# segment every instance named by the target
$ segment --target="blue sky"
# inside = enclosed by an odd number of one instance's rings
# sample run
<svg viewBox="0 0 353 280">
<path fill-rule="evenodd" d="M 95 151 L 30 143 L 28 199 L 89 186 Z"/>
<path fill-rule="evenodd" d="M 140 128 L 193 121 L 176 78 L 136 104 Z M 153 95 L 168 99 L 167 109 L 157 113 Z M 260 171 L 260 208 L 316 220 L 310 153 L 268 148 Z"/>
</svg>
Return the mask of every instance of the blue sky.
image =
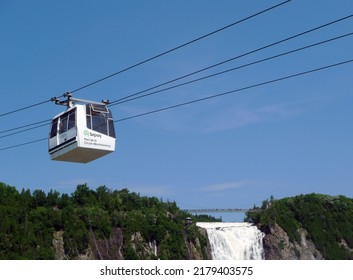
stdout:
<svg viewBox="0 0 353 280">
<path fill-rule="evenodd" d="M 1 151 L 0 181 L 21 188 L 56 190 L 62 193 L 72 193 L 78 184 L 86 183 L 93 188 L 104 185 L 112 189 L 126 188 L 144 195 L 161 197 L 165 200 L 176 201 L 181 208 L 244 208 L 251 207 L 272 195 L 277 198 L 315 192 L 353 197 L 353 110 L 352 76 L 353 62 L 341 66 L 259 87 L 151 115 L 116 123 L 118 137 L 116 152 L 86 165 L 51 161 L 47 152 L 47 143 L 43 141 L 25 146 Z M 43 1 L 0 1 L 0 30 L 1 42 L 0 63 L 0 95 L 2 100 L 0 114 L 58 96 L 137 63 L 281 2 L 277 1 L 203 1 L 199 0 L 159 1 Z M 296 0 L 145 64 L 74 93 L 76 97 L 94 100 L 108 99 L 115 100 L 294 35 L 353 13 L 352 1 L 314 1 Z M 352 59 L 353 35 L 342 39 L 152 96 L 111 107 L 114 117 L 118 119 L 191 100 L 248 86 L 293 74 Z M 204 72 L 186 80 L 190 80 L 352 32 L 353 18 L 349 19 Z M 49 102 L 31 109 L 0 117 L 0 131 L 51 118 L 64 109 Z M 10 146 L 47 137 L 50 127 L 43 127 L 0 139 L 0 149 Z"/>
</svg>

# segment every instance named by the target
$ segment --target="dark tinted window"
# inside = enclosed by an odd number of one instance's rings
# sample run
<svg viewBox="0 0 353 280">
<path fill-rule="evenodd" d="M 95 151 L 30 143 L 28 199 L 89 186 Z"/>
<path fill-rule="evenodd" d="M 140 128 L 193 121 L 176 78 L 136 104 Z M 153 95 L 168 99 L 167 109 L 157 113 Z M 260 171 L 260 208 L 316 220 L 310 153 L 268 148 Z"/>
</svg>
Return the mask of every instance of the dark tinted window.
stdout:
<svg viewBox="0 0 353 280">
<path fill-rule="evenodd" d="M 108 120 L 109 136 L 110 136 L 115 138 L 116 136 L 115 132 L 114 123 L 112 119 L 110 119 Z"/>
<path fill-rule="evenodd" d="M 68 118 L 68 114 L 66 113 L 60 117 L 59 130 L 59 134 L 61 134 L 67 131 Z"/>
<path fill-rule="evenodd" d="M 87 128 L 90 129 L 92 129 L 91 120 L 91 116 L 90 115 L 86 115 Z"/>
<path fill-rule="evenodd" d="M 98 132 L 108 135 L 107 126 L 107 121 L 106 114 L 94 112 L 94 113 L 92 116 L 92 129 Z"/>
<path fill-rule="evenodd" d="M 50 134 L 50 138 L 52 138 L 56 136 L 57 134 L 57 128 L 58 120 L 57 118 L 52 121 L 52 122 Z"/>
<path fill-rule="evenodd" d="M 64 114 L 60 117 L 59 124 L 59 134 L 61 134 L 65 132 L 70 129 L 74 128 L 76 125 L 76 108 Z"/>
<path fill-rule="evenodd" d="M 76 109 L 74 110 L 69 113 L 68 126 L 68 130 L 76 126 Z"/>
</svg>

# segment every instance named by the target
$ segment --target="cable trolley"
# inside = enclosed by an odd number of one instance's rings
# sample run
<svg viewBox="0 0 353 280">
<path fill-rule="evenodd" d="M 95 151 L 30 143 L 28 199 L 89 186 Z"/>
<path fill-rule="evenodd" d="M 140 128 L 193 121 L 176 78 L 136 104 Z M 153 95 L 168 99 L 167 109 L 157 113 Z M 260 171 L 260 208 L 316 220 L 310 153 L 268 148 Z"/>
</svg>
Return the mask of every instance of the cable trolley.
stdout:
<svg viewBox="0 0 353 280">
<path fill-rule="evenodd" d="M 55 104 L 67 106 L 67 110 L 53 117 L 49 134 L 48 149 L 50 156 L 52 160 L 85 163 L 92 161 L 115 151 L 116 134 L 115 133 L 114 123 L 111 111 L 107 107 L 110 101 L 104 100 L 98 102 L 74 98 L 70 93 L 65 93 L 66 100 L 61 101 L 57 98 L 51 98 Z"/>
</svg>

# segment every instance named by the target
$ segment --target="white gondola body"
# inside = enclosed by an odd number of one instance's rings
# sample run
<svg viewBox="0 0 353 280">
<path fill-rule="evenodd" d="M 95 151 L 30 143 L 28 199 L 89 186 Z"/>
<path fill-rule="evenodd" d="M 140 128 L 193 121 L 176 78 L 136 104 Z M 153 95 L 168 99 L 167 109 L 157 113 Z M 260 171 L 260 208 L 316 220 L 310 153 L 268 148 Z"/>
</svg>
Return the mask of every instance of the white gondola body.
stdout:
<svg viewBox="0 0 353 280">
<path fill-rule="evenodd" d="M 100 108 L 104 107 L 107 113 L 103 113 L 94 111 L 93 108 L 99 106 L 90 104 L 84 105 L 78 104 L 53 118 L 51 129 L 49 136 L 49 153 L 52 160 L 65 161 L 71 162 L 86 163 L 111 153 L 115 150 L 115 142 L 116 142 L 114 126 L 110 111 L 104 106 L 100 106 Z M 86 111 L 92 111 L 93 115 L 88 112 Z"/>
</svg>

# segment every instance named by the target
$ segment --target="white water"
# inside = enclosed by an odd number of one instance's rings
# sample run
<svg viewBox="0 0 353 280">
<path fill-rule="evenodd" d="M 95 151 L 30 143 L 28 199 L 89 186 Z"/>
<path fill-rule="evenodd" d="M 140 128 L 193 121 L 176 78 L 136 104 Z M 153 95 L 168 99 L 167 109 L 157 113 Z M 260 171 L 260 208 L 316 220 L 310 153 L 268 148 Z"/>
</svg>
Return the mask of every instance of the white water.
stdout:
<svg viewBox="0 0 353 280">
<path fill-rule="evenodd" d="M 211 248 L 212 259 L 217 260 L 260 260 L 264 258 L 263 244 L 262 240 L 264 235 L 257 227 L 249 223 L 197 223 L 198 226 L 207 230 L 208 237 Z"/>
</svg>

